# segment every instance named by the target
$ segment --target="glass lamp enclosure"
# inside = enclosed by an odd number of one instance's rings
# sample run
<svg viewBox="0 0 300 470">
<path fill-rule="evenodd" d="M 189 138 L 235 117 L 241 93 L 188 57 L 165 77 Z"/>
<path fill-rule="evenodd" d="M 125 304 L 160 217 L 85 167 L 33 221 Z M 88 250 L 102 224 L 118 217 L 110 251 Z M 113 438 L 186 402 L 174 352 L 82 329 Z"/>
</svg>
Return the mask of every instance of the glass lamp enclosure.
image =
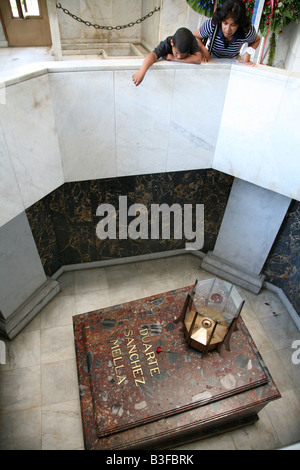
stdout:
<svg viewBox="0 0 300 470">
<path fill-rule="evenodd" d="M 230 350 L 230 339 L 232 332 L 237 329 L 236 324 L 244 303 L 235 286 L 218 278 L 214 278 L 198 282 L 196 279 L 192 292 L 188 294 L 180 315 L 175 321 L 175 323 L 181 322 L 185 339 L 188 345 L 200 351 L 204 355 L 207 351 L 217 348 L 219 353 L 223 343 L 227 350 Z"/>
</svg>

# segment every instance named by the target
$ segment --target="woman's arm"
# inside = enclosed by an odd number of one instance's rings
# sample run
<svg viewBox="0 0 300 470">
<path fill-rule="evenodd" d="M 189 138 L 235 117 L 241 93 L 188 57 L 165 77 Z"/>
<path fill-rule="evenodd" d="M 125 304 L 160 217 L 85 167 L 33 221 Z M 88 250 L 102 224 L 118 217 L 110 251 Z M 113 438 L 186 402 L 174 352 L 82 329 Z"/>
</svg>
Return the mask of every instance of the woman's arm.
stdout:
<svg viewBox="0 0 300 470">
<path fill-rule="evenodd" d="M 205 62 L 209 62 L 211 59 L 209 52 L 204 45 L 202 41 L 202 37 L 200 35 L 199 30 L 198 30 L 193 33 L 196 38 L 198 45 L 199 45 L 202 56 L 202 61 Z"/>
<path fill-rule="evenodd" d="M 257 48 L 260 42 L 260 36 L 258 35 L 256 35 L 255 41 L 249 44 L 249 48 L 250 47 L 254 49 L 258 49 Z M 254 65 L 254 63 L 250 61 L 251 55 L 246 52 L 243 57 L 243 60 L 245 64 L 250 65 Z"/>
</svg>

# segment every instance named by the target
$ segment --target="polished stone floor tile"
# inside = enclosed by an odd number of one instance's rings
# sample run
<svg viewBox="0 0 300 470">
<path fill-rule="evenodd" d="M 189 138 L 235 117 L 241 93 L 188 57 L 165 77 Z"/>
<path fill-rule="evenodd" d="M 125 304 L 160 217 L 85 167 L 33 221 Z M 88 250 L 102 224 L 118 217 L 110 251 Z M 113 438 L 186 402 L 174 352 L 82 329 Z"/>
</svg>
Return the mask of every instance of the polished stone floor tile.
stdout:
<svg viewBox="0 0 300 470">
<path fill-rule="evenodd" d="M 46 405 L 42 408 L 42 431 L 43 439 L 42 450 L 80 450 L 84 449 L 83 437 L 81 425 L 80 408 L 79 399 L 65 402 Z"/>
<path fill-rule="evenodd" d="M 254 424 L 247 426 L 239 430 L 232 431 L 231 433 L 236 449 L 241 450 L 270 450 L 275 449 L 280 447 L 281 443 L 269 418 L 264 408 L 259 414 L 259 420 Z M 269 406 L 267 404 L 266 408 Z"/>
<path fill-rule="evenodd" d="M 48 305 L 44 308 L 40 314 L 41 322 L 41 330 L 55 327 L 59 326 L 72 325 L 72 317 L 77 313 L 76 308 L 76 300 L 74 295 L 64 294 L 61 291 L 57 296 L 52 299 Z"/>
<path fill-rule="evenodd" d="M 29 408 L 21 411 L 2 414 L 0 414 L 0 450 L 41 450 L 42 446 L 41 419 L 41 407 L 36 408 Z"/>
<path fill-rule="evenodd" d="M 60 403 L 69 400 L 74 400 L 78 398 L 78 393 L 76 361 L 75 359 L 68 360 L 51 363 L 41 364 L 41 387 L 42 405 L 46 405 Z"/>
<path fill-rule="evenodd" d="M 106 274 L 104 270 L 102 270 L 95 268 L 89 269 L 84 269 L 80 271 L 75 271 L 74 274 L 75 291 L 77 294 L 80 293 L 95 291 L 101 290 L 105 290 L 109 287 Z"/>
<path fill-rule="evenodd" d="M 71 359 L 75 359 L 75 353 L 73 335 L 73 327 L 72 325 L 60 326 L 52 328 L 48 328 L 41 331 L 41 364 L 51 363 L 59 361 L 63 361 Z"/>
<path fill-rule="evenodd" d="M 286 446 L 292 443 L 300 442 L 300 403 L 299 396 L 293 389 L 288 391 L 282 392 L 282 398 L 268 404 L 266 411 L 274 428 L 282 446 Z"/>
<path fill-rule="evenodd" d="M 41 369 L 39 364 L 38 366 L 26 367 L 4 371 L 1 370 L 0 377 L 0 415 L 4 414 L 41 406 Z"/>
<path fill-rule="evenodd" d="M 287 311 L 285 311 L 282 305 L 281 313 L 275 316 L 274 315 L 266 317 L 261 319 L 261 323 L 269 338 L 272 343 L 273 347 L 277 350 L 286 348 L 290 348 L 292 344 L 295 340 L 300 340 L 300 332 L 295 328 L 295 324 L 290 316 Z"/>
<path fill-rule="evenodd" d="M 262 354 L 263 359 L 273 378 L 277 386 L 280 390 L 282 392 L 292 389 L 295 386 L 289 374 L 288 375 L 287 367 L 285 366 L 278 353 L 280 351 L 274 351 Z M 291 362 L 291 355 L 289 359 Z"/>
<path fill-rule="evenodd" d="M 7 364 L 1 366 L 1 370 L 10 369 L 21 368 L 34 366 L 40 364 L 40 330 L 29 331 L 26 327 L 22 332 L 17 335 L 13 341 L 7 343 Z"/>
<path fill-rule="evenodd" d="M 86 292 L 75 295 L 76 305 L 76 312 L 73 314 L 79 314 L 110 306 L 111 305 L 111 299 L 109 291 L 93 291 L 91 292 Z"/>
</svg>

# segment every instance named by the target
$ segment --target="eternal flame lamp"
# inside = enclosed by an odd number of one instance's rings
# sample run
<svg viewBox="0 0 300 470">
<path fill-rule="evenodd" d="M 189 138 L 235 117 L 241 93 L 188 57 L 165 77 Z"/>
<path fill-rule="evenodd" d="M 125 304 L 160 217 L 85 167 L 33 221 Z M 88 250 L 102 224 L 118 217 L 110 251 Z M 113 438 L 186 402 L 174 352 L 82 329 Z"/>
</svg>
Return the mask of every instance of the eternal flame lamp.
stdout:
<svg viewBox="0 0 300 470">
<path fill-rule="evenodd" d="M 173 323 L 182 322 L 182 330 L 187 344 L 201 353 L 201 358 L 208 350 L 217 349 L 219 354 L 222 345 L 224 344 L 227 351 L 230 351 L 230 338 L 232 333 L 237 330 L 237 322 L 245 301 L 240 296 L 237 290 L 233 285 L 218 278 L 214 278 L 198 282 L 197 279 L 191 293 L 188 293 L 180 315 Z"/>
</svg>

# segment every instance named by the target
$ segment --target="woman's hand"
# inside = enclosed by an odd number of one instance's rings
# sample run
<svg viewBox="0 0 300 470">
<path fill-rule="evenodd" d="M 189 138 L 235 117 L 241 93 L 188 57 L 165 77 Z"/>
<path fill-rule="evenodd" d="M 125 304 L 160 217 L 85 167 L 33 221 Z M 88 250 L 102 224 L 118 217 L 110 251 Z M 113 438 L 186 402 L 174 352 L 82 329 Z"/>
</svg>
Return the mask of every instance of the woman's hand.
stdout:
<svg viewBox="0 0 300 470">
<path fill-rule="evenodd" d="M 211 58 L 209 51 L 205 48 L 204 48 L 201 50 L 202 54 L 202 62 L 206 62 L 206 63 L 210 62 Z"/>
<path fill-rule="evenodd" d="M 239 62 L 244 62 L 245 65 L 252 66 L 256 66 L 256 64 L 254 62 L 250 61 L 251 56 L 247 52 L 243 55 L 242 59 L 239 60 Z"/>
</svg>

